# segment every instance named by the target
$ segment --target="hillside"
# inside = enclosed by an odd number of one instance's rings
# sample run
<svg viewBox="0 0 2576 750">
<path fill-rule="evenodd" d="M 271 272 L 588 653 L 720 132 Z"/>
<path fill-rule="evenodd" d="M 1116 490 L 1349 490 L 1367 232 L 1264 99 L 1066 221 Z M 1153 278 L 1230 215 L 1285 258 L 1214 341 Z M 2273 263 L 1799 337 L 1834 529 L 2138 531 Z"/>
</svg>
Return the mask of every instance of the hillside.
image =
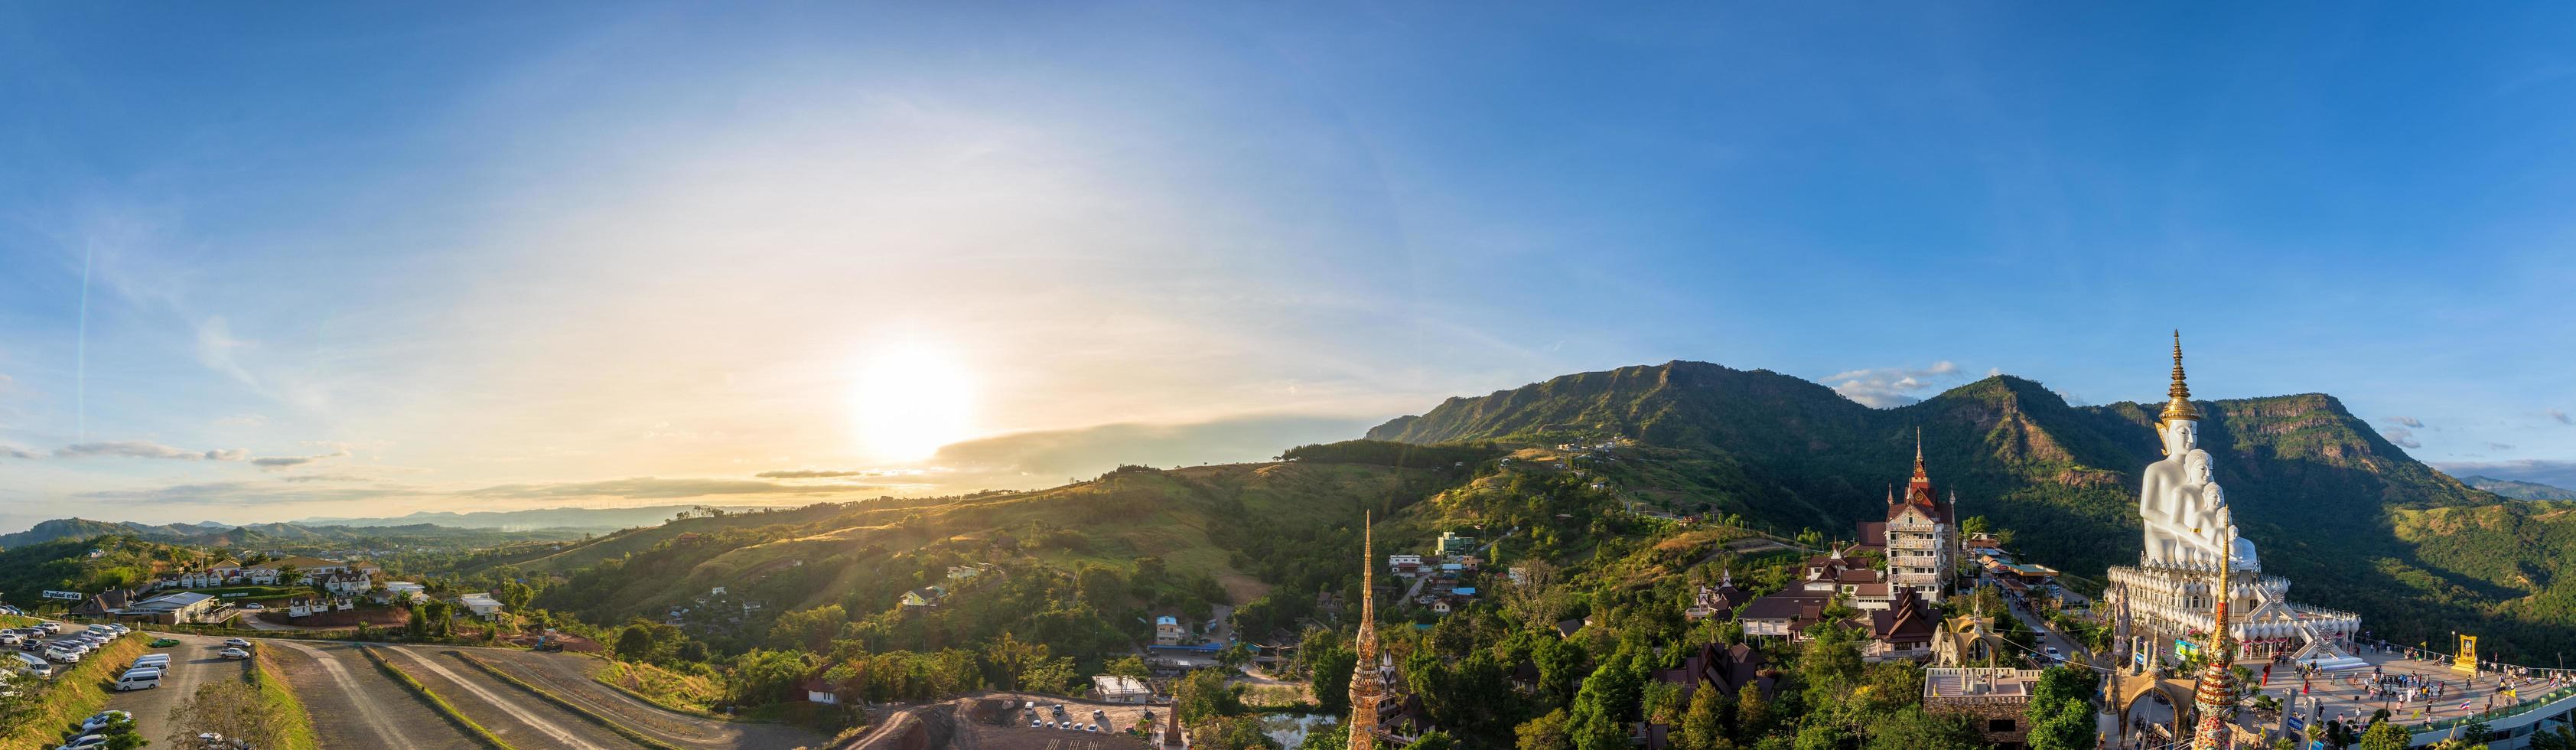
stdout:
<svg viewBox="0 0 2576 750">
<path fill-rule="evenodd" d="M 2504 497 L 2523 500 L 2576 500 L 2576 491 L 2552 485 L 2471 475 L 2459 478 L 2462 482 L 2472 487 L 2494 493 Z"/>
<path fill-rule="evenodd" d="M 1369 438 L 1428 444 L 1477 439 L 1534 445 L 1625 436 L 1643 445 L 1638 457 L 1598 468 L 1631 495 L 1686 511 L 1704 508 L 1742 514 L 1754 525 L 1785 534 L 1808 528 L 1848 537 L 1851 521 L 1883 507 L 1884 485 L 1907 475 L 1917 427 L 1935 481 L 1960 499 L 1963 515 L 1983 515 L 2018 534 L 2016 546 L 2038 560 L 2086 576 L 2137 559 L 2140 544 L 2134 508 L 2138 470 L 2161 455 L 2153 431 L 2154 407 L 2135 403 L 2075 407 L 2036 382 L 2008 376 L 1989 377 L 1905 407 L 1873 410 L 1796 377 L 1692 361 L 1561 377 L 1481 397 L 1449 399 L 1425 414 L 1395 419 L 1368 432 Z M 2245 535 L 2263 547 L 2267 570 L 2291 577 L 2302 600 L 2361 612 L 2379 633 L 2405 637 L 2447 635 L 2448 624 L 2418 616 L 2430 607 L 2463 619 L 2453 624 L 2504 634 L 2507 647 L 2576 646 L 2576 606 L 2563 605 L 2550 547 L 2513 540 L 2552 537 L 2569 515 L 2504 510 L 2510 532 L 2442 546 L 2402 525 L 2414 512 L 2489 509 L 2504 500 L 2435 471 L 2388 442 L 2327 394 L 2204 401 L 2203 446 L 2220 457 L 2220 474 Z"/>
<path fill-rule="evenodd" d="M 1458 467 L 1407 469 L 1367 463 L 1294 461 L 1169 469 L 1123 468 L 1093 480 L 1040 491 L 981 493 L 962 497 L 873 501 L 692 518 L 613 534 L 540 557 L 507 562 L 519 569 L 572 574 L 568 584 L 547 589 L 537 605 L 576 613 L 593 622 L 615 622 L 685 604 L 719 586 L 771 613 L 837 604 L 854 616 L 889 611 L 905 590 L 942 582 L 949 565 L 987 563 L 1014 567 L 1014 577 L 1072 575 L 1098 569 L 1119 577 L 1164 579 L 1191 596 L 1170 598 L 1244 602 L 1260 599 L 1276 585 L 1304 596 L 1350 573 L 1340 550 L 1356 546 L 1356 523 L 1365 509 L 1387 510 L 1428 496 L 1466 472 Z M 1147 603 L 1113 596 L 1119 606 Z"/>
</svg>

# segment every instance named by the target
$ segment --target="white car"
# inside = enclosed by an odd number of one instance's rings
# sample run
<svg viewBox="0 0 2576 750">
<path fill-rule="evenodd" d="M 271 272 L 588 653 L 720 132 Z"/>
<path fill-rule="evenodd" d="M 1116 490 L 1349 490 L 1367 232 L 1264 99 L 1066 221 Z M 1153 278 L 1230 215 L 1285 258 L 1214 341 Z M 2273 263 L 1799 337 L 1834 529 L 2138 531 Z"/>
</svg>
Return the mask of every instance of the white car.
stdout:
<svg viewBox="0 0 2576 750">
<path fill-rule="evenodd" d="M 132 718 L 130 713 L 122 710 L 107 710 L 94 715 L 85 720 L 80 727 L 82 732 L 95 732 L 118 720 L 128 720 Z"/>
<path fill-rule="evenodd" d="M 239 648 L 227 648 L 219 651 L 219 656 L 228 659 L 246 659 L 251 656 L 246 650 Z"/>
<path fill-rule="evenodd" d="M 253 643 L 247 639 L 239 638 L 232 638 L 224 641 L 224 645 L 237 648 L 248 648 L 252 647 Z"/>
<path fill-rule="evenodd" d="M 90 750 L 103 747 L 107 744 L 108 740 L 107 736 L 102 734 L 86 734 L 56 748 L 56 750 Z"/>
<path fill-rule="evenodd" d="M 249 610 L 256 611 L 265 609 L 264 605 L 256 602 L 243 603 L 240 608 L 244 610 Z"/>
<path fill-rule="evenodd" d="M 56 648 L 43 651 L 45 658 L 52 661 L 67 663 L 78 663 L 83 655 L 79 651 Z"/>
</svg>

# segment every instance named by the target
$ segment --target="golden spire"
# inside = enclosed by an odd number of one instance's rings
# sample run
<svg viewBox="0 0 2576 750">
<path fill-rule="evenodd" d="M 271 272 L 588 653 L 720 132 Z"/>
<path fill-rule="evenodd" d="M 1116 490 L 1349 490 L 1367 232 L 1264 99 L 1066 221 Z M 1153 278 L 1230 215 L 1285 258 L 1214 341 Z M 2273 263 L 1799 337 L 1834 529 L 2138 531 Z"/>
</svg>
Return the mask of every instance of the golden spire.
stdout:
<svg viewBox="0 0 2576 750">
<path fill-rule="evenodd" d="M 2173 358 L 2174 362 L 2169 389 L 2169 400 L 2161 414 L 2162 421 L 2169 422 L 2180 419 L 2197 421 L 2201 416 L 2191 401 L 2182 362 L 2183 356 L 2177 328 L 2174 334 Z"/>
<path fill-rule="evenodd" d="M 1363 580 L 1363 608 L 1357 636 L 1357 650 L 1363 667 L 1375 667 L 1377 641 L 1375 632 L 1373 610 L 1373 575 L 1374 569 L 1373 546 L 1373 510 L 1364 515 Z"/>
</svg>

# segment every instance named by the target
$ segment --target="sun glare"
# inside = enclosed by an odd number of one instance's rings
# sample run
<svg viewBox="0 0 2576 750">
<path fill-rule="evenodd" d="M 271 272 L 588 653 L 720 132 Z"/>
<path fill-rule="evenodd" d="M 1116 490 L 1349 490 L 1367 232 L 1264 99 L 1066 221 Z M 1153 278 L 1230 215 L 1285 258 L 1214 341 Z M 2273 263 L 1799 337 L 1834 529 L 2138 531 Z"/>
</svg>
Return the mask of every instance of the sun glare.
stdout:
<svg viewBox="0 0 2576 750">
<path fill-rule="evenodd" d="M 938 348 L 910 344 L 883 348 L 859 360 L 852 403 L 859 448 L 868 458 L 890 461 L 917 461 L 931 457 L 941 446 L 971 437 L 975 389 L 973 375 L 957 358 Z"/>
</svg>

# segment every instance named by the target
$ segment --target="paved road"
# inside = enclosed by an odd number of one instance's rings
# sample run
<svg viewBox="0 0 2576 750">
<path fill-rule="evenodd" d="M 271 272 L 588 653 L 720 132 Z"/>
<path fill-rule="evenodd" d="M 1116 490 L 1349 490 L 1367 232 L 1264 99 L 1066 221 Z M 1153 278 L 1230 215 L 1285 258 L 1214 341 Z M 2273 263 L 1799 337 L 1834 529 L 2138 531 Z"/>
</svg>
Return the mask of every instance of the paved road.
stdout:
<svg viewBox="0 0 2576 750">
<path fill-rule="evenodd" d="M 165 637 L 180 640 L 180 645 L 150 651 L 169 654 L 172 662 L 159 688 L 129 692 L 110 692 L 106 708 L 131 712 L 136 721 L 138 734 L 157 744 L 171 744 L 168 739 L 175 728 L 170 722 L 170 710 L 189 699 L 201 686 L 224 680 L 243 681 L 248 670 L 248 661 L 223 659 L 216 653 L 222 648 L 221 639 L 204 636 L 136 632 L 126 637 L 144 642 Z M 126 669 L 126 665 L 101 665 L 111 668 L 98 673 L 111 680 Z"/>
<path fill-rule="evenodd" d="M 452 656 L 442 655 L 438 652 L 459 650 L 451 646 L 391 646 L 378 649 L 392 663 L 430 688 L 475 721 L 518 748 L 564 748 L 568 750 L 628 750 L 638 746 L 587 720 L 475 669 Z"/>
<path fill-rule="evenodd" d="M 588 679 L 589 671 L 598 664 L 593 658 L 567 654 L 552 654 L 500 648 L 458 648 L 519 679 L 638 732 L 681 747 L 741 748 L 791 748 L 823 745 L 828 738 L 793 727 L 768 724 L 737 724 L 670 712 Z M 454 670 L 464 675 L 473 669 L 462 665 Z"/>
<path fill-rule="evenodd" d="M 352 644 L 259 639 L 262 648 L 278 649 L 286 679 L 311 714 L 321 746 L 328 748 L 429 748 L 439 750 L 478 750 L 482 746 L 376 668 Z"/>
</svg>

